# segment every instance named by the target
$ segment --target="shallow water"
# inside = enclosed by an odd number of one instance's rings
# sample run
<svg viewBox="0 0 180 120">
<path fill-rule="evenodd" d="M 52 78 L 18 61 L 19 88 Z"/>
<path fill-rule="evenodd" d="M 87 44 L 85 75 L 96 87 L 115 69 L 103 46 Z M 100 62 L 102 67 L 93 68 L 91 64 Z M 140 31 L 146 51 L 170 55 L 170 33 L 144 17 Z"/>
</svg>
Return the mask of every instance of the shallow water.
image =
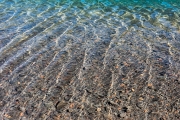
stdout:
<svg viewBox="0 0 180 120">
<path fill-rule="evenodd" d="M 59 1 L 55 0 L 0 0 L 0 119 L 49 119 L 80 119 L 84 120 L 89 119 L 162 119 L 180 119 L 180 35 L 180 1 L 176 0 L 135 0 L 131 1 L 123 0 L 63 0 Z"/>
</svg>

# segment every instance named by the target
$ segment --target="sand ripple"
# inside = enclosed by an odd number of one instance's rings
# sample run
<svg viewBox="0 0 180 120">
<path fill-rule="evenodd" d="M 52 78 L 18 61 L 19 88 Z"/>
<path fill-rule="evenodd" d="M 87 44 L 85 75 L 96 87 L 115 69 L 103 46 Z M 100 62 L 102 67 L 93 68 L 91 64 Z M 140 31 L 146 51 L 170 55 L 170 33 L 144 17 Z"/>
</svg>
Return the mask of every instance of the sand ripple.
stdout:
<svg viewBox="0 0 180 120">
<path fill-rule="evenodd" d="M 32 1 L 30 2 L 17 0 L 16 2 L 8 1 L 0 1 L 0 119 L 40 119 L 44 120 L 59 119 L 80 119 L 85 120 L 92 119 L 180 119 L 180 70 L 180 10 L 178 6 L 164 3 L 160 5 L 151 5 L 142 7 L 139 5 L 129 6 L 125 3 L 114 4 L 110 2 L 104 3 L 100 2 L 96 3 L 76 2 L 68 2 L 63 1 L 58 3 L 54 1 L 43 3 L 40 1 Z"/>
</svg>

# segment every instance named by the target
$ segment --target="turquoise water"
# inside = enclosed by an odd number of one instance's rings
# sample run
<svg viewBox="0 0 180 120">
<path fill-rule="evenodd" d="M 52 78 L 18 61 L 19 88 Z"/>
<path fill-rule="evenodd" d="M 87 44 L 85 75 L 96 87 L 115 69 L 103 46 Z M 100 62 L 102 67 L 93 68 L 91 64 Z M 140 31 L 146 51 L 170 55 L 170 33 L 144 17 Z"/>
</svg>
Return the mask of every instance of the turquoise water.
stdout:
<svg viewBox="0 0 180 120">
<path fill-rule="evenodd" d="M 65 120 L 71 118 L 77 120 L 87 120 L 92 118 L 105 120 L 110 118 L 116 120 L 128 118 L 149 120 L 154 119 L 162 119 L 176 120 L 180 119 L 179 111 L 178 113 L 180 82 L 180 0 L 58 0 L 0 0 L 0 100 L 0 119 L 21 119 L 25 120 L 32 119 L 52 120 L 55 115 L 57 119 L 60 115 Z"/>
<path fill-rule="evenodd" d="M 1 40 L 0 48 L 2 48 L 15 37 L 23 37 L 28 35 L 26 34 L 31 34 L 34 36 L 33 30 L 40 33 L 46 29 L 47 30 L 52 28 L 56 29 L 61 24 L 69 24 L 71 28 L 80 24 L 85 27 L 87 23 L 92 26 L 96 26 L 97 24 L 109 27 L 115 29 L 121 27 L 125 27 L 128 31 L 130 28 L 137 29 L 141 28 L 145 29 L 149 29 L 157 31 L 163 30 L 166 31 L 175 31 L 179 33 L 180 25 L 180 2 L 177 0 L 160 0 L 156 1 L 142 0 L 132 0 L 130 1 L 122 0 L 63 0 L 59 1 L 55 0 L 32 0 L 28 1 L 20 0 L 0 0 L 0 26 L 1 34 L 0 38 L 6 40 Z M 8 35 L 11 38 L 7 38 Z"/>
<path fill-rule="evenodd" d="M 156 0 L 152 1 L 148 0 L 130 0 L 132 1 L 121 0 L 63 0 L 59 1 L 55 0 L 47 0 L 49 1 L 41 0 L 32 0 L 28 1 L 20 0 L 0 0 L 0 22 L 1 38 L 5 38 L 1 36 L 7 36 L 8 33 L 12 37 L 14 37 L 21 34 L 34 27 L 37 27 L 37 24 L 48 24 L 47 27 L 51 24 L 55 24 L 59 25 L 59 24 L 64 22 L 68 22 L 73 25 L 80 24 L 85 24 L 85 22 L 93 23 L 102 24 L 113 27 L 122 26 L 122 24 L 128 28 L 135 27 L 145 28 L 152 29 L 161 29 L 166 30 L 179 31 L 180 21 L 180 2 L 177 0 L 160 0 L 156 1 Z M 0 48 L 7 44 L 10 40 L 6 40 L 6 42 L 1 41 Z M 9 31 L 4 33 L 3 31 Z M 41 23 L 46 22 L 48 23 Z M 46 27 L 46 25 L 43 26 Z"/>
<path fill-rule="evenodd" d="M 35 22 L 41 19 L 44 20 L 52 16 L 58 20 L 69 20 L 74 17 L 74 22 L 78 20 L 79 21 L 85 19 L 92 19 L 96 16 L 105 21 L 108 21 L 109 24 L 113 24 L 110 19 L 124 19 L 128 19 L 132 22 L 140 22 L 144 20 L 149 22 L 152 24 L 160 25 L 161 24 L 166 24 L 165 27 L 169 22 L 169 25 L 172 24 L 176 27 L 180 26 L 179 25 L 179 21 L 180 11 L 179 12 L 180 2 L 177 0 L 157 0 L 159 1 L 137 0 L 128 1 L 124 0 L 92 0 L 60 0 L 62 1 L 52 0 L 47 1 L 41 0 L 35 0 L 37 1 L 32 0 L 28 1 L 18 0 L 10 0 L 12 1 L 4 0 L 0 0 L 0 6 L 1 17 L 0 22 L 7 22 L 11 20 L 13 24 L 16 20 L 18 22 L 15 24 L 19 24 L 31 21 Z M 1 27 L 2 29 L 2 24 Z"/>
</svg>

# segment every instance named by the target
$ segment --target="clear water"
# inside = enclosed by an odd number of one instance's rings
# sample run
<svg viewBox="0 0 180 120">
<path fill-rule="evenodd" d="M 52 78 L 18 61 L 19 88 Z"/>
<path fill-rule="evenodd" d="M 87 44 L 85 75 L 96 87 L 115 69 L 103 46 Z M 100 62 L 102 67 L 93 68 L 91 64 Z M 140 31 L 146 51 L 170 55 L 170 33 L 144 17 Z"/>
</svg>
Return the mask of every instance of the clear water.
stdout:
<svg viewBox="0 0 180 120">
<path fill-rule="evenodd" d="M 126 114 L 127 118 L 130 116 L 136 119 L 151 119 L 155 116 L 159 119 L 180 119 L 178 111 L 178 107 L 173 107 L 171 111 L 168 108 L 179 105 L 180 73 L 180 0 L 0 0 L 0 97 L 0 119 L 8 118 L 11 119 L 16 119 L 20 118 L 25 119 L 45 119 L 55 115 L 62 115 L 62 119 L 71 118 L 74 113 L 74 119 L 86 119 L 90 117 L 102 119 L 108 119 L 107 115 L 103 117 L 98 113 L 88 115 L 90 108 L 97 110 L 102 110 L 102 114 L 110 115 L 114 119 L 119 119 L 123 114 L 119 113 L 119 109 L 129 105 L 132 111 Z M 71 109 L 65 106 L 62 112 L 58 112 L 58 104 L 63 98 L 67 98 L 69 103 L 73 102 L 88 109 L 81 109 L 78 113 L 75 109 Z M 95 107 L 102 106 L 102 101 L 108 101 L 110 100 L 114 102 L 122 100 L 116 104 L 119 108 L 109 106 L 105 112 L 104 108 L 98 109 Z M 159 100 L 158 104 L 151 102 L 151 96 L 158 96 Z M 15 104 L 17 99 L 22 102 L 18 111 Z M 57 93 L 58 86 L 62 87 L 66 86 L 61 93 Z M 96 100 L 96 96 L 100 96 L 103 100 Z M 151 106 L 159 106 L 158 110 Z M 66 109 L 73 112 L 71 115 Z M 72 94 L 70 101 L 68 98 Z M 143 111 L 151 111 L 149 113 Z M 122 87 L 127 85 L 127 88 Z M 54 102 L 51 98 L 55 99 Z M 33 103 L 34 107 L 31 107 Z"/>
</svg>

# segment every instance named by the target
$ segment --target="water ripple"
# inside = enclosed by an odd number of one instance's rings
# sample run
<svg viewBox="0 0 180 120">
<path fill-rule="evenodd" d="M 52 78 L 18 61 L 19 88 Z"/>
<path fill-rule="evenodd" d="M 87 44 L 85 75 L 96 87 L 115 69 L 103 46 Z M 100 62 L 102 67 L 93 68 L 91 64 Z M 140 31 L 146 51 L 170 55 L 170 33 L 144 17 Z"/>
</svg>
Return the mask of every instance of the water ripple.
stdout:
<svg viewBox="0 0 180 120">
<path fill-rule="evenodd" d="M 56 0 L 33 0 L 29 1 L 19 0 L 0 0 L 0 119 L 68 119 L 132 119 L 180 119 L 179 111 L 180 93 L 180 24 L 180 2 L 172 2 L 136 1 L 128 2 L 124 0 L 118 1 L 109 0 L 103 1 L 90 0 L 92 1 L 63 0 L 60 2 Z"/>
</svg>

